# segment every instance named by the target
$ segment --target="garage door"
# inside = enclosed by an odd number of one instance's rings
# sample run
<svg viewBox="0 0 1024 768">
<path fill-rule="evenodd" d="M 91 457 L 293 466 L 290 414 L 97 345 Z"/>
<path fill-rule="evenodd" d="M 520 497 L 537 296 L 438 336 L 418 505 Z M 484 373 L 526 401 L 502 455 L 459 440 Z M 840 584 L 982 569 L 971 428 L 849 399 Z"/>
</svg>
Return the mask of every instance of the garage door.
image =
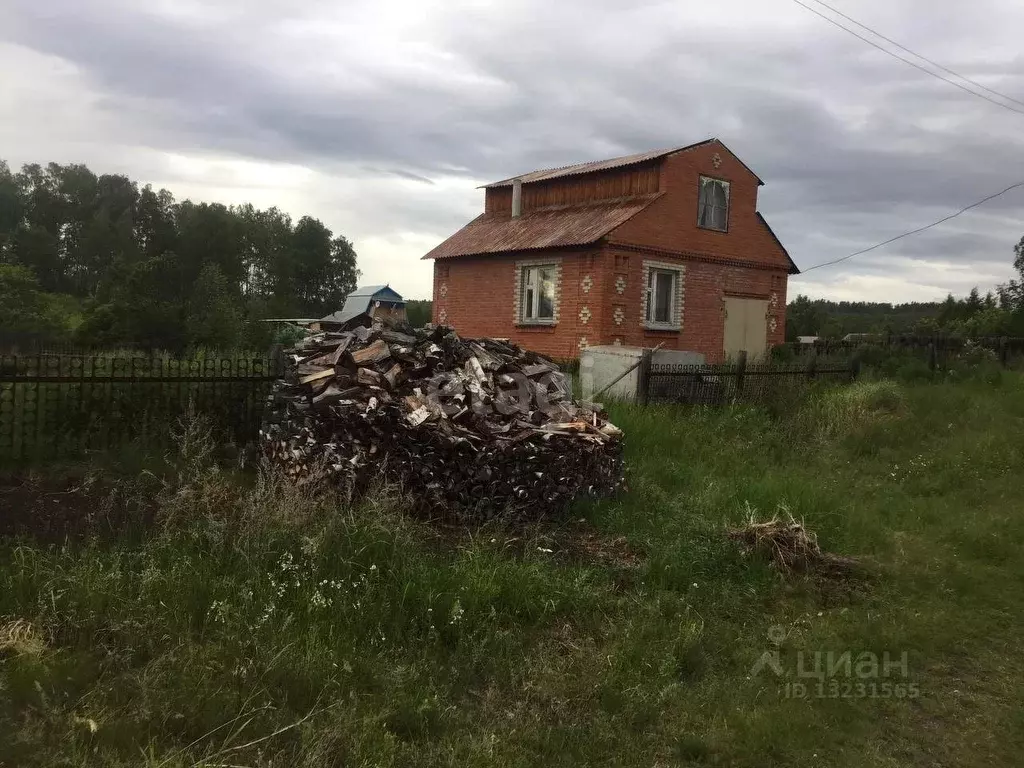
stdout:
<svg viewBox="0 0 1024 768">
<path fill-rule="evenodd" d="M 725 297 L 725 308 L 724 350 L 726 357 L 735 357 L 738 352 L 745 350 L 750 360 L 763 357 L 766 351 L 766 318 L 768 307 L 768 300 L 733 297 Z"/>
</svg>

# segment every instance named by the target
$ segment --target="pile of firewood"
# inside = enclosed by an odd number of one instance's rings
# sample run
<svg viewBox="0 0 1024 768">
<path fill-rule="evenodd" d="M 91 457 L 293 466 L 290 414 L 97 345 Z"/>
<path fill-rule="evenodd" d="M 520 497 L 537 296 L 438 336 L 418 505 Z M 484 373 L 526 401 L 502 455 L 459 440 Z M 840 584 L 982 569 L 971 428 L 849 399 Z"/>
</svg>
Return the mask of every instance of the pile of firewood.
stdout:
<svg viewBox="0 0 1024 768">
<path fill-rule="evenodd" d="M 297 483 L 327 483 L 356 497 L 377 480 L 398 484 L 414 502 L 417 513 L 452 520 L 478 520 L 498 517 L 537 518 L 560 513 L 579 495 L 609 495 L 622 485 L 621 431 L 602 417 L 598 406 L 573 401 L 569 379 L 551 361 L 500 339 L 462 339 L 445 326 L 416 329 L 363 315 L 349 322 L 341 331 L 314 334 L 288 352 L 288 371 L 271 393 L 261 436 L 262 451 Z"/>
</svg>

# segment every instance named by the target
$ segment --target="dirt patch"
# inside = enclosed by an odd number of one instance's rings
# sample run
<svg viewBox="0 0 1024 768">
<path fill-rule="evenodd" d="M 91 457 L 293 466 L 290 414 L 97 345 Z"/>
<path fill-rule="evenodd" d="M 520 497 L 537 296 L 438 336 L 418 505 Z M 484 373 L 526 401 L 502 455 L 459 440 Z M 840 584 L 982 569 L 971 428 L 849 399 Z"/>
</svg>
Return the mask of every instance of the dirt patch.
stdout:
<svg viewBox="0 0 1024 768">
<path fill-rule="evenodd" d="M 644 557 L 624 536 L 612 536 L 595 528 L 583 518 L 579 518 L 559 529 L 552 538 L 555 550 L 561 559 L 572 562 L 596 564 L 610 567 L 631 569 L 639 567 Z"/>
<path fill-rule="evenodd" d="M 146 524 L 152 517 L 152 503 L 144 482 L 138 481 L 104 479 L 100 474 L 44 475 L 29 473 L 0 476 L 0 537 L 25 537 L 47 542 L 54 542 L 94 535 L 112 535 L 135 523 Z"/>
<path fill-rule="evenodd" d="M 477 540 L 483 538 L 509 556 L 517 558 L 535 557 L 542 556 L 562 565 L 597 565 L 622 571 L 637 570 L 645 556 L 623 536 L 616 536 L 600 531 L 583 518 L 577 518 L 560 524 L 538 523 L 524 528 L 479 530 L 463 533 Z"/>
</svg>

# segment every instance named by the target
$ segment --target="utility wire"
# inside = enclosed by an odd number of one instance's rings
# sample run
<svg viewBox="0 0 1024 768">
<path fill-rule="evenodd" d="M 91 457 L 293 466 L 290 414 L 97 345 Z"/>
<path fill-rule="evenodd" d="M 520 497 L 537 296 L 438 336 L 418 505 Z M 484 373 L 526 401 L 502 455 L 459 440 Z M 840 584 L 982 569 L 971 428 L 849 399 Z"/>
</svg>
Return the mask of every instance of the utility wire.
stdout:
<svg viewBox="0 0 1024 768">
<path fill-rule="evenodd" d="M 1010 111 L 1024 115 L 1024 109 L 1019 109 L 974 90 L 927 68 L 890 50 L 844 25 L 803 2 L 799 0 L 792 1 L 814 14 L 881 51 L 929 75 L 937 78 L 963 91 Z"/>
<path fill-rule="evenodd" d="M 806 268 L 801 270 L 801 274 L 817 269 L 833 265 L 882 247 L 896 241 L 922 232 L 957 217 L 966 212 L 1019 187 L 1024 187 L 1024 181 L 1020 181 L 998 192 L 988 196 L 934 222 L 924 226 L 896 236 L 884 241 L 842 257 Z"/>
<path fill-rule="evenodd" d="M 993 95 L 1024 107 L 1024 102 L 988 87 L 977 81 L 963 75 L 944 65 L 918 53 L 872 28 L 856 20 L 822 0 L 813 0 L 817 5 L 821 6 L 881 39 L 945 72 Z"/>
</svg>

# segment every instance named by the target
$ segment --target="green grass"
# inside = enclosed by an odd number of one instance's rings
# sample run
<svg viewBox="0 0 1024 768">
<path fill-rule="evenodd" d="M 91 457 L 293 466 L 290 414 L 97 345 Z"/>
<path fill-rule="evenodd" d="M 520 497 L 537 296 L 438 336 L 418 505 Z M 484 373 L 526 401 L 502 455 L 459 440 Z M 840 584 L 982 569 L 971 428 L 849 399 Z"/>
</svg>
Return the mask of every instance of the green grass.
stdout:
<svg viewBox="0 0 1024 768">
<path fill-rule="evenodd" d="M 0 766 L 354 765 L 1013 766 L 1024 748 L 1024 663 L 1017 648 L 1024 625 L 1024 511 L 1019 482 L 1024 467 L 1024 376 L 1002 374 L 978 380 L 906 385 L 866 380 L 851 388 L 818 392 L 796 412 L 774 417 L 754 407 L 684 410 L 613 405 L 613 420 L 627 431 L 630 490 L 618 500 L 582 505 L 573 512 L 599 531 L 607 557 L 585 557 L 569 548 L 577 523 L 563 531 L 440 531 L 402 516 L 402 498 L 383 493 L 358 509 L 307 497 L 271 482 L 241 483 L 205 468 L 209 448 L 195 435 L 181 477 L 161 493 L 153 529 L 48 546 L 25 539 L 0 545 Z M 723 533 L 751 515 L 792 514 L 816 532 L 824 549 L 865 559 L 871 576 L 865 583 L 781 578 L 768 566 L 743 556 Z M 907 677 L 826 679 L 797 679 L 796 662 L 815 653 L 907 655 Z M 778 654 L 787 677 L 752 673 L 774 626 L 785 630 Z M 866 694 L 888 682 L 920 691 L 914 698 Z M 807 698 L 785 697 L 791 682 L 807 683 Z M 636 559 L 618 555 L 624 536 Z"/>
</svg>

